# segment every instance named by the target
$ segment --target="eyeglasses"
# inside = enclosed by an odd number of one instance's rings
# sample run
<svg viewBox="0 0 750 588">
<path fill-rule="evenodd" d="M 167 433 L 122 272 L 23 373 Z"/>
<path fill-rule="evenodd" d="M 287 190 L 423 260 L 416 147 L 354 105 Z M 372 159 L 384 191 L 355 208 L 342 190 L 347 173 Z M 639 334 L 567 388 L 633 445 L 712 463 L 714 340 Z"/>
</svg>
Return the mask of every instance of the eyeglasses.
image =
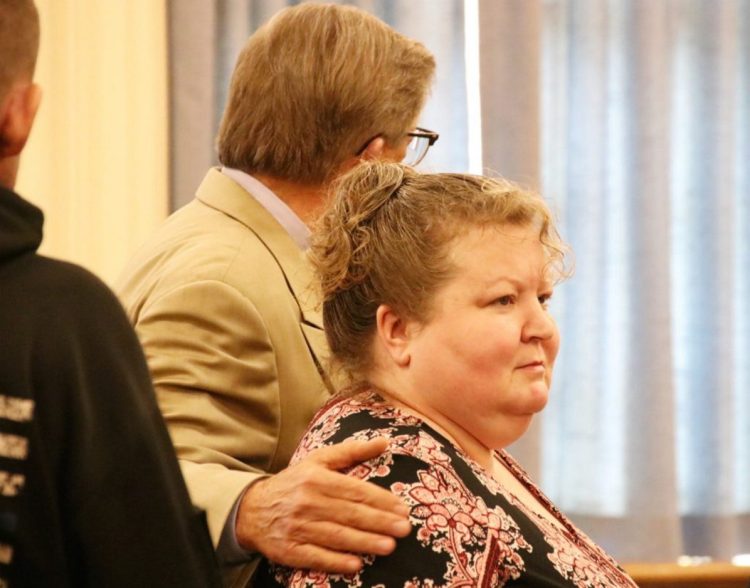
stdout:
<svg viewBox="0 0 750 588">
<path fill-rule="evenodd" d="M 403 161 L 406 165 L 415 166 L 423 160 L 428 150 L 439 139 L 439 134 L 423 128 L 418 127 L 406 134 L 410 138 Z M 356 153 L 357 156 L 361 155 L 372 141 L 382 135 L 378 134 L 368 139 L 360 149 Z"/>
<path fill-rule="evenodd" d="M 406 134 L 411 138 L 407 146 L 406 152 L 403 163 L 412 166 L 416 166 L 423 160 L 429 149 L 439 138 L 439 134 L 423 128 L 418 127 L 413 131 Z"/>
</svg>

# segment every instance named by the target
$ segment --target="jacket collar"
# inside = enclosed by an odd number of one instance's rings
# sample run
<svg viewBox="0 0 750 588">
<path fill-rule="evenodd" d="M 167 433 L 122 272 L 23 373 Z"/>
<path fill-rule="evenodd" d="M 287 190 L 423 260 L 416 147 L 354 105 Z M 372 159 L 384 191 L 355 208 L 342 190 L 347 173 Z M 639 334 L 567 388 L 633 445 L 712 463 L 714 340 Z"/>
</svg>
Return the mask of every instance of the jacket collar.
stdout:
<svg viewBox="0 0 750 588">
<path fill-rule="evenodd" d="M 43 234 L 43 214 L 40 209 L 23 199 L 13 191 L 0 187 L 0 263 L 21 255 L 35 252 L 41 243 Z"/>
<path fill-rule="evenodd" d="M 322 319 L 318 297 L 314 290 L 314 274 L 305 254 L 272 215 L 237 183 L 220 172 L 218 168 L 211 168 L 196 192 L 198 200 L 205 204 L 228 215 L 244 225 L 258 237 L 278 263 L 285 277 L 288 286 L 299 305 L 303 321 L 322 329 Z"/>
</svg>

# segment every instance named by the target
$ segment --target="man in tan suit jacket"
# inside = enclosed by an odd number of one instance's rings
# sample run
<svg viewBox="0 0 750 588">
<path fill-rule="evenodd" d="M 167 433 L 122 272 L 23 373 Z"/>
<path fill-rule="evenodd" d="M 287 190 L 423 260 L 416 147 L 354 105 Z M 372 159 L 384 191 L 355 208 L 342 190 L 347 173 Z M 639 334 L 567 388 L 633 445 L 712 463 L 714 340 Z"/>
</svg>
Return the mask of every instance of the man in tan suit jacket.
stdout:
<svg viewBox="0 0 750 588">
<path fill-rule="evenodd" d="M 326 344 L 305 251 L 309 228 L 324 208 L 329 181 L 365 158 L 400 160 L 419 141 L 436 139 L 414 129 L 434 72 L 434 60 L 422 45 L 403 37 L 372 16 L 354 8 L 332 5 L 305 4 L 282 11 L 249 39 L 236 65 L 218 140 L 220 167 L 209 171 L 192 202 L 171 216 L 129 264 L 117 288 L 144 347 L 161 407 L 194 502 L 207 511 L 212 537 L 232 585 L 247 585 L 257 552 L 283 564 L 347 573 L 361 567 L 360 553 L 388 554 L 409 530 L 405 507 L 387 491 L 335 472 L 381 453 L 387 439 L 329 447 L 288 468 L 289 458 L 312 416 L 334 389 L 326 373 Z"/>
</svg>

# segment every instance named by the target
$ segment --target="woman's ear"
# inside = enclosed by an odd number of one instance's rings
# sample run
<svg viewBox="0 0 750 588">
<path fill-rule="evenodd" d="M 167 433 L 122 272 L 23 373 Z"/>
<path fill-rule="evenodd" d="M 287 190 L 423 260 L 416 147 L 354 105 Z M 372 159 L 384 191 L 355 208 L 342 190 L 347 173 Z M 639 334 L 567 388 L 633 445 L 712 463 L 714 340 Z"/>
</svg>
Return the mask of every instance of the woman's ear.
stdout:
<svg viewBox="0 0 750 588">
<path fill-rule="evenodd" d="M 30 134 L 35 117 L 41 100 L 41 88 L 36 84 L 30 83 L 12 85 L 0 106 L 0 158 L 12 157 L 18 155 L 23 149 Z"/>
<path fill-rule="evenodd" d="M 384 349 L 398 367 L 406 367 L 410 364 L 411 358 L 410 348 L 411 336 L 413 328 L 412 322 L 400 317 L 390 306 L 380 304 L 376 312 L 376 321 L 377 335 Z"/>
</svg>

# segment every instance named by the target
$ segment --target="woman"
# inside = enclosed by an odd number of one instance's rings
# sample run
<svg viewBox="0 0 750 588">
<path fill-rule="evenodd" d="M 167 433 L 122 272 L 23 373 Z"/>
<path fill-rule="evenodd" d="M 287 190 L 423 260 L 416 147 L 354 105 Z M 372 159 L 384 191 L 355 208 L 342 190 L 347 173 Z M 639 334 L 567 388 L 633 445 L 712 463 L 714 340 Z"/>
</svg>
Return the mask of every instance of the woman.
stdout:
<svg viewBox="0 0 750 588">
<path fill-rule="evenodd" d="M 347 175 L 337 186 L 332 205 L 313 241 L 313 259 L 322 285 L 324 324 L 334 360 L 352 378 L 352 385 L 319 412 L 301 442 L 294 459 L 299 459 L 314 449 L 349 438 L 366 439 L 385 435 L 390 441 L 389 450 L 379 458 L 351 470 L 349 474 L 379 484 L 400 496 L 409 508 L 413 529 L 390 556 L 366 557 L 364 568 L 354 576 L 342 576 L 265 566 L 265 583 L 295 586 L 543 586 L 611 587 L 636 586 L 620 567 L 558 511 L 503 449 L 520 438 L 547 401 L 553 364 L 559 345 L 558 331 L 546 308 L 555 283 L 565 276 L 564 251 L 547 207 L 540 198 L 503 181 L 455 174 L 422 175 L 401 164 L 366 164 Z"/>
</svg>

